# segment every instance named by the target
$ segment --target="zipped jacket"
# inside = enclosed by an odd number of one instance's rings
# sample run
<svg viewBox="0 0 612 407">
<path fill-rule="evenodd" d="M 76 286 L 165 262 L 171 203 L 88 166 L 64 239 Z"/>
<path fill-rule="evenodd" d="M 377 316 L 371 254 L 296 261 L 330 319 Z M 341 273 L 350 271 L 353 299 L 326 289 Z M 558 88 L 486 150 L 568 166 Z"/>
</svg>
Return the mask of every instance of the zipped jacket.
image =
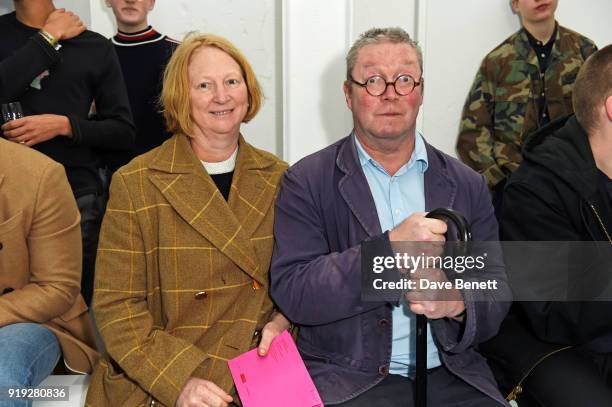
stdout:
<svg viewBox="0 0 612 407">
<path fill-rule="evenodd" d="M 501 219 L 502 239 L 509 241 L 601 241 L 605 251 L 611 243 L 612 221 L 611 197 L 602 186 L 601 175 L 597 169 L 587 134 L 573 114 L 553 122 L 528 138 L 523 149 L 524 160 L 519 168 L 510 178 L 504 190 L 504 202 Z M 498 335 L 480 348 L 493 366 L 499 383 L 503 390 L 509 390 L 520 382 L 539 363 L 548 356 L 568 348 L 578 346 L 599 352 L 612 352 L 612 302 L 602 301 L 542 301 L 538 302 L 517 302 L 501 327 Z M 587 276 L 589 265 L 582 263 L 569 264 L 566 260 L 560 267 L 570 267 L 573 274 Z M 550 267 L 554 267 L 554 261 L 562 262 L 561 258 L 546 259 Z"/>
</svg>

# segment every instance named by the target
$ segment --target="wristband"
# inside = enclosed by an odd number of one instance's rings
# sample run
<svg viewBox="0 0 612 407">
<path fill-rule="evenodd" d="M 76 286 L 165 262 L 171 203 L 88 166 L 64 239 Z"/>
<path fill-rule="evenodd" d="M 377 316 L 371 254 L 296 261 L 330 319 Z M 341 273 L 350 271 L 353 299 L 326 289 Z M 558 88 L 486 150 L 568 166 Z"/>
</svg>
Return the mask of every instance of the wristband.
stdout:
<svg viewBox="0 0 612 407">
<path fill-rule="evenodd" d="M 51 34 L 46 31 L 41 29 L 39 32 L 42 38 L 46 40 L 56 51 L 60 49 L 61 45 L 59 44 L 59 40 L 56 38 Z"/>
</svg>

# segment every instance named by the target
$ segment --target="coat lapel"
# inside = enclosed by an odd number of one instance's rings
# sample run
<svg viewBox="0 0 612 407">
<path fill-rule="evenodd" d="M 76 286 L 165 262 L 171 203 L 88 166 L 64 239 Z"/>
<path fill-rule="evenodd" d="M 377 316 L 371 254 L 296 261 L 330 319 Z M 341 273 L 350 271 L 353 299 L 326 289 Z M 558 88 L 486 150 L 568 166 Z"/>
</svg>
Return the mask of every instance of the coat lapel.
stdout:
<svg viewBox="0 0 612 407">
<path fill-rule="evenodd" d="M 336 162 L 338 168 L 346 174 L 339 182 L 338 188 L 341 195 L 354 215 L 366 232 L 370 237 L 378 235 L 382 233 L 380 224 L 375 204 L 369 186 L 358 159 L 355 145 L 353 140 L 353 136 L 349 136 L 340 148 Z"/>
<path fill-rule="evenodd" d="M 233 179 L 228 203 L 231 211 L 241 225 L 246 236 L 252 236 L 272 205 L 276 196 L 280 178 L 284 172 L 275 167 L 276 160 L 259 153 L 252 146 L 245 142 L 241 135 L 239 143 L 240 148 L 236 163 L 235 173 Z"/>
<path fill-rule="evenodd" d="M 361 169 L 352 137 L 348 137 L 340 148 L 337 160 L 337 165 L 346 175 L 340 180 L 339 185 L 340 194 L 369 236 L 374 236 L 382 233 L 375 204 L 365 176 Z M 457 190 L 457 184 L 447 175 L 445 160 L 432 146 L 425 142 L 429 164 L 424 176 L 425 202 L 426 212 L 438 208 L 453 208 Z"/>
<path fill-rule="evenodd" d="M 219 191 L 214 182 L 204 169 L 191 147 L 187 135 L 176 135 L 167 142 L 163 144 L 158 154 L 149 167 L 153 170 L 149 176 L 150 181 L 154 184 L 172 207 L 186 222 L 248 274 L 259 282 L 263 283 L 255 252 L 244 226 L 233 212 Z M 238 161 L 243 160 L 243 148 L 239 148 Z M 233 179 L 240 178 L 240 170 L 237 166 Z M 235 189 L 233 184 L 230 198 Z M 241 147 L 244 142 L 241 138 Z"/>
<path fill-rule="evenodd" d="M 426 142 L 426 148 L 428 160 L 428 168 L 424 175 L 425 208 L 427 212 L 437 208 L 452 208 L 456 197 L 457 189 L 457 185 L 453 179 L 447 175 L 446 164 L 442 155 Z"/>
</svg>

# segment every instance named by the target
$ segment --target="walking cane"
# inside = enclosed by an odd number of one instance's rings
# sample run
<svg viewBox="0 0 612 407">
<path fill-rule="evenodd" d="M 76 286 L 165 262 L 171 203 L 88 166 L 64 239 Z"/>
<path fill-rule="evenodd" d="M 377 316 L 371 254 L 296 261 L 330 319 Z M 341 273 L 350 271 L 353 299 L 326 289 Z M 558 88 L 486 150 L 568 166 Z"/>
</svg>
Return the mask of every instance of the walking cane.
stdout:
<svg viewBox="0 0 612 407">
<path fill-rule="evenodd" d="M 426 407 L 427 403 L 427 321 L 426 315 L 417 315 L 416 324 L 416 364 L 415 387 L 415 407 Z M 463 242 L 467 242 L 471 241 L 471 228 L 464 216 L 455 210 L 444 208 L 438 208 L 428 213 L 425 217 L 454 222 L 457 228 L 459 241 Z M 466 250 L 466 247 L 461 248 Z"/>
</svg>

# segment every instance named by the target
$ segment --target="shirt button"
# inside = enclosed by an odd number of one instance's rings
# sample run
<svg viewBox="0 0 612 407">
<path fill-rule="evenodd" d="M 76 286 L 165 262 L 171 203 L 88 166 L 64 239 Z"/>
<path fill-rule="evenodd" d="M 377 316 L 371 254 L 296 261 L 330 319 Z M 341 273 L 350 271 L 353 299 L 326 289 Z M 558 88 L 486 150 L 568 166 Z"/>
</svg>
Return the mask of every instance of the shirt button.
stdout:
<svg viewBox="0 0 612 407">
<path fill-rule="evenodd" d="M 384 375 L 382 376 L 387 376 L 389 373 L 389 367 L 386 365 L 381 365 L 378 370 L 379 374 Z"/>
<path fill-rule="evenodd" d="M 401 211 L 399 210 L 401 209 L 395 209 L 394 211 L 395 215 L 399 215 Z"/>
<path fill-rule="evenodd" d="M 541 55 L 542 58 L 545 58 L 546 56 L 545 52 L 544 54 L 543 52 Z"/>
<path fill-rule="evenodd" d="M 206 291 L 201 291 L 197 293 L 196 293 L 194 297 L 198 300 L 202 300 L 206 298 L 207 298 L 208 294 Z"/>
<path fill-rule="evenodd" d="M 542 73 L 539 75 L 543 78 L 545 75 L 546 74 Z"/>
<path fill-rule="evenodd" d="M 542 113 L 542 117 L 545 118 L 547 116 L 545 112 L 543 115 Z"/>
<path fill-rule="evenodd" d="M 545 96 L 545 92 L 543 92 L 542 91 L 541 96 Z"/>
</svg>

